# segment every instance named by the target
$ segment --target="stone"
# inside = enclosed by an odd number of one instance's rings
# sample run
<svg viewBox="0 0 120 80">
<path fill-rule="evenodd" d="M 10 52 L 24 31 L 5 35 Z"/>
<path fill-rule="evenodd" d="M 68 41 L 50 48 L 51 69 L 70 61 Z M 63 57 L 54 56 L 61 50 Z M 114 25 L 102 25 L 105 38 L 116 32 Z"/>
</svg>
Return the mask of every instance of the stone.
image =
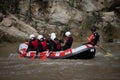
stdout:
<svg viewBox="0 0 120 80">
<path fill-rule="evenodd" d="M 113 11 L 111 12 L 104 12 L 102 16 L 102 19 L 107 22 L 113 22 L 115 17 L 115 13 Z"/>
</svg>

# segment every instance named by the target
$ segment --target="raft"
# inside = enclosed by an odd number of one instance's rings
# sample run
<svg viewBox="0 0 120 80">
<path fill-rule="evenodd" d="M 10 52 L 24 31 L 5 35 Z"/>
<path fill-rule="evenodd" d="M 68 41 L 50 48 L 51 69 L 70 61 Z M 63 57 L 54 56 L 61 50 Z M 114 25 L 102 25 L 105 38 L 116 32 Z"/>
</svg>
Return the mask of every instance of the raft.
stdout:
<svg viewBox="0 0 120 80">
<path fill-rule="evenodd" d="M 38 55 L 36 55 L 36 51 L 32 51 L 26 52 L 27 48 L 28 48 L 28 44 L 24 43 L 21 43 L 19 46 L 18 52 L 20 56 L 21 55 L 23 57 L 32 58 L 33 57 L 38 58 L 42 58 L 40 57 L 46 56 L 46 58 L 57 59 L 90 59 L 95 57 L 96 50 L 95 47 L 90 44 L 86 44 L 79 46 L 75 48 L 71 48 L 63 51 L 46 51 L 38 53 Z"/>
</svg>

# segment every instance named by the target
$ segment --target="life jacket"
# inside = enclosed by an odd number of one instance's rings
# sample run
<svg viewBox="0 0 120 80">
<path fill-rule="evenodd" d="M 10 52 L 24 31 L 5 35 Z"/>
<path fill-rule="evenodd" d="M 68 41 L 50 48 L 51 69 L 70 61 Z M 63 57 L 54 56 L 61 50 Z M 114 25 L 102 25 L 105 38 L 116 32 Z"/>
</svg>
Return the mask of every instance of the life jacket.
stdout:
<svg viewBox="0 0 120 80">
<path fill-rule="evenodd" d="M 41 42 L 43 50 L 46 50 L 47 48 L 47 43 L 45 39 Z"/>
<path fill-rule="evenodd" d="M 60 41 L 55 39 L 55 40 L 52 41 L 54 42 L 56 49 L 56 51 L 60 51 L 61 50 L 61 46 Z"/>
<path fill-rule="evenodd" d="M 96 45 L 99 40 L 100 35 L 96 32 L 95 32 L 92 34 L 91 35 L 88 40 L 88 43 L 89 41 L 92 45 Z"/>
<path fill-rule="evenodd" d="M 37 49 L 38 45 L 38 40 L 34 40 L 33 42 L 32 40 L 32 44 L 35 50 Z"/>
<path fill-rule="evenodd" d="M 62 50 L 61 49 L 61 44 L 59 43 L 58 42 L 57 47 L 58 51 Z"/>
<path fill-rule="evenodd" d="M 36 51 L 36 50 L 38 46 L 38 41 L 35 39 L 31 40 L 30 39 L 28 46 L 27 52 L 30 51 Z"/>
<path fill-rule="evenodd" d="M 66 42 L 68 42 L 70 37 L 66 37 L 65 41 L 66 39 Z"/>
<path fill-rule="evenodd" d="M 96 31 L 94 34 L 94 39 L 92 41 L 94 44 L 95 46 L 99 40 L 100 36 Z"/>
</svg>

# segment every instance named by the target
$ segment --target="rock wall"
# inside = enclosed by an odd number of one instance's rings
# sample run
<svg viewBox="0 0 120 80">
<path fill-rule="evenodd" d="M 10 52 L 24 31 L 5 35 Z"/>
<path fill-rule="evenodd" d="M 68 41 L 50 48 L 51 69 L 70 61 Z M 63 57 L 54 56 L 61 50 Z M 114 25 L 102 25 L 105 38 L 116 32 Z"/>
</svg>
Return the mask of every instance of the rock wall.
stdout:
<svg viewBox="0 0 120 80">
<path fill-rule="evenodd" d="M 88 34 L 90 33 L 85 33 L 83 29 L 89 28 L 94 25 L 96 25 L 102 32 L 102 28 L 107 25 L 108 22 L 115 26 L 115 27 L 119 27 L 119 15 L 115 13 L 117 12 L 115 11 L 119 11 L 120 3 L 119 5 L 120 1 L 118 0 L 18 0 L 19 5 L 17 9 L 19 9 L 19 13 L 17 13 L 11 14 L 11 12 L 10 11 L 6 11 L 10 14 L 7 17 L 3 18 L 3 21 L 1 18 L 0 26 L 0 30 L 2 33 L 6 33 L 10 35 L 15 37 L 26 38 L 26 39 L 28 38 L 30 34 L 44 34 L 46 37 L 48 33 L 54 32 L 58 34 L 58 36 L 63 34 L 65 31 L 70 30 L 75 38 L 79 40 L 79 38 L 81 35 L 85 35 L 81 37 L 85 37 L 86 35 L 84 34 Z M 1 38 L 3 36 L 2 34 Z M 2 14 L 4 15 L 3 12 Z M 14 15 L 16 16 L 13 16 Z"/>
</svg>

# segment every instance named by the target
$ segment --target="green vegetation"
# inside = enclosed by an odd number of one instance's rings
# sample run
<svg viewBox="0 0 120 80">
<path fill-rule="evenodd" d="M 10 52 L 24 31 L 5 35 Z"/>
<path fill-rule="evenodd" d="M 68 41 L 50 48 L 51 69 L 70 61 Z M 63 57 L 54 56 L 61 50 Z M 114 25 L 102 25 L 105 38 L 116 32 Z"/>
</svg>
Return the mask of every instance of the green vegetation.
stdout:
<svg viewBox="0 0 120 80">
<path fill-rule="evenodd" d="M 114 35 L 113 37 L 115 30 L 115 26 L 114 26 L 108 22 L 108 24 L 102 28 L 102 33 L 103 31 L 102 36 L 104 41 L 109 42 L 113 42 Z"/>
<path fill-rule="evenodd" d="M 74 7 L 75 0 L 69 0 L 69 5 L 72 7 Z"/>
<path fill-rule="evenodd" d="M 7 14 L 7 12 L 15 13 L 18 14 L 19 12 L 19 0 L 0 0 L 0 12 L 4 13 L 2 14 Z"/>
<path fill-rule="evenodd" d="M 83 0 L 69 0 L 69 4 L 70 6 L 78 9 L 81 10 L 81 1 Z"/>
<path fill-rule="evenodd" d="M 92 14 L 91 16 L 86 16 L 86 17 L 82 22 L 82 26 L 81 24 L 82 28 L 83 29 L 90 29 L 92 26 L 97 25 L 101 22 L 102 22 L 102 19 L 100 13 L 101 12 L 95 11 L 91 12 L 88 12 Z"/>
<path fill-rule="evenodd" d="M 32 9 L 31 5 L 32 1 L 30 0 L 29 2 L 28 9 L 26 15 L 26 22 L 29 23 L 30 23 L 31 20 L 32 22 L 32 10 L 30 9 Z"/>
</svg>

